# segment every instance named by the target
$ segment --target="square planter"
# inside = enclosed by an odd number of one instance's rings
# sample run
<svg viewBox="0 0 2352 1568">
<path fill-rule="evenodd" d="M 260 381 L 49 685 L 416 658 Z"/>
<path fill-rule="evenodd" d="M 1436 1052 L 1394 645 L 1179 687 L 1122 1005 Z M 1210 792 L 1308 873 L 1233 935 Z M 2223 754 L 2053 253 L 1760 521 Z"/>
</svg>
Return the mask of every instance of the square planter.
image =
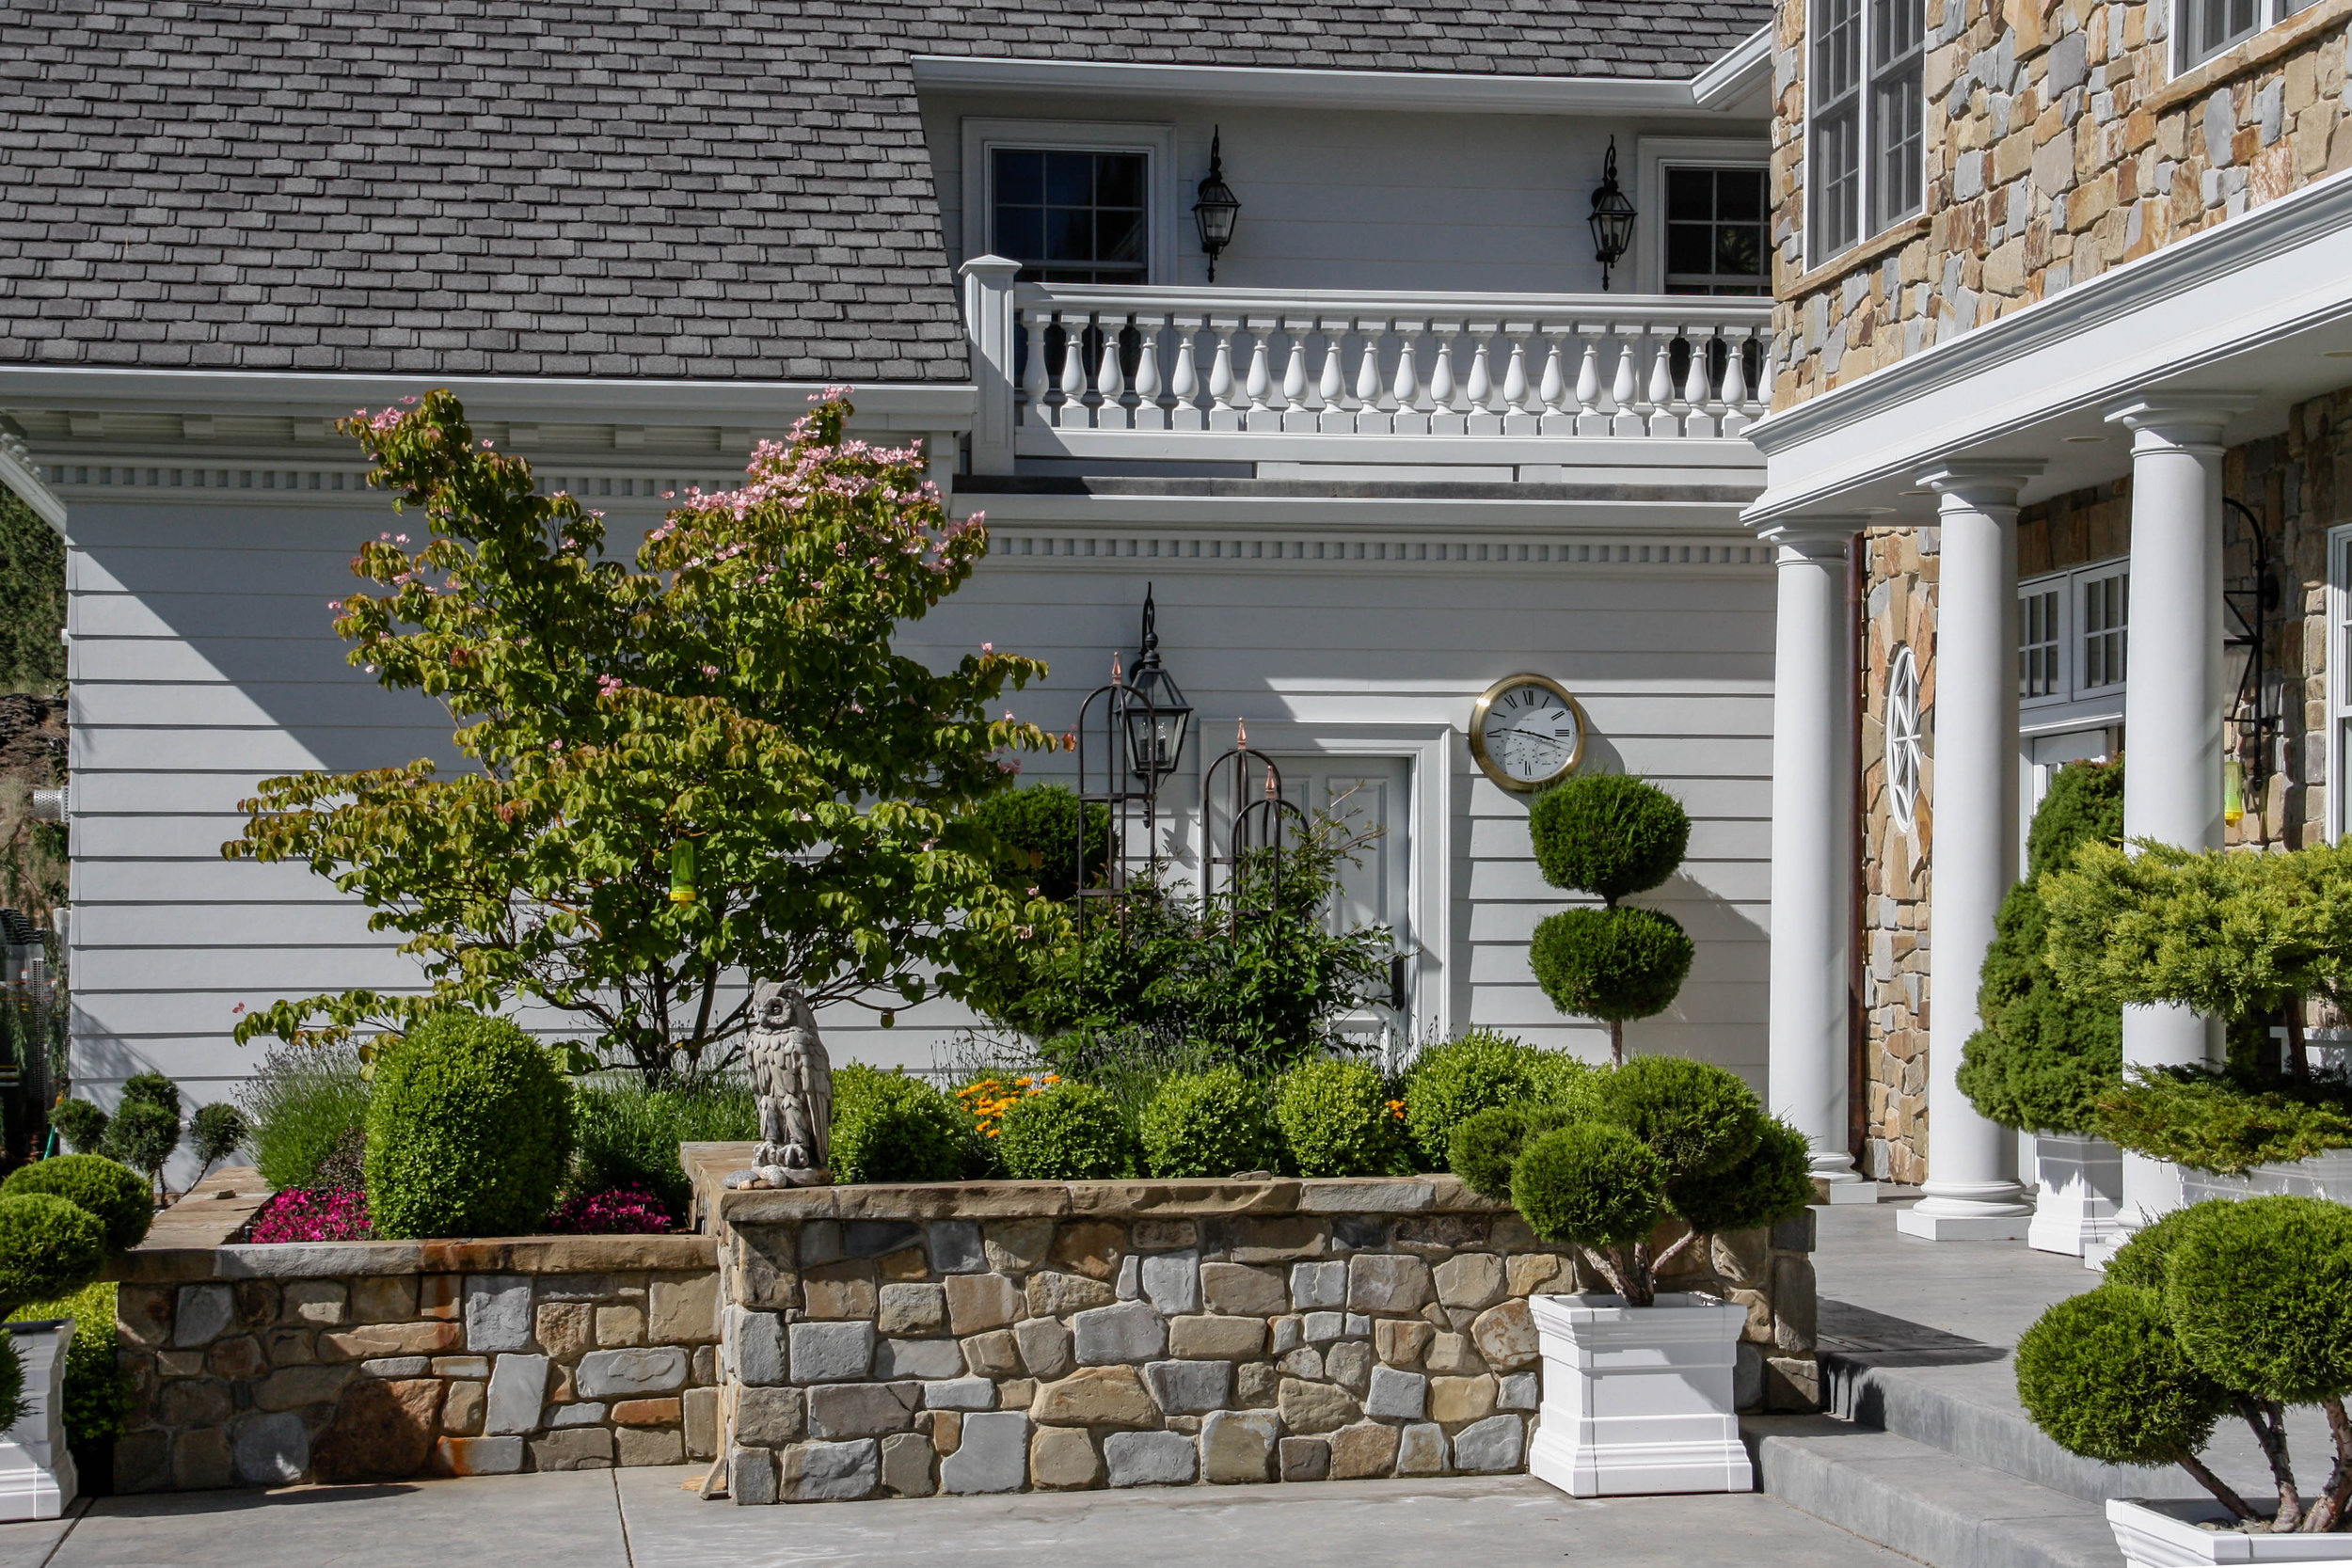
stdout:
<svg viewBox="0 0 2352 1568">
<path fill-rule="evenodd" d="M 2272 1535 L 2206 1528 L 2229 1520 L 2226 1512 L 2211 1499 L 2143 1500 L 2110 1500 L 2106 1504 L 2108 1522 L 2127 1568 L 2198 1568 L 2216 1563 L 2294 1564 L 2300 1568 L 2352 1568 L 2352 1534 Z"/>
<path fill-rule="evenodd" d="M 73 1461 L 66 1447 L 63 1420 L 63 1388 L 66 1351 L 75 1328 L 71 1319 L 8 1324 L 24 1371 L 24 1388 L 31 1406 L 24 1419 L 0 1435 L 0 1521 L 56 1519 L 76 1496 L 77 1479 Z"/>
<path fill-rule="evenodd" d="M 2352 1204 L 2352 1150 L 2334 1150 L 2299 1161 L 2258 1165 L 2237 1175 L 2224 1175 L 2178 1166 L 2185 1205 L 2213 1198 L 2241 1198 L 2258 1196 L 2287 1195 L 2311 1196 Z"/>
<path fill-rule="evenodd" d="M 2030 1248 L 2078 1257 L 2122 1237 L 2119 1218 L 2122 1187 L 2122 1152 L 2117 1146 L 2094 1136 L 2042 1132 L 2035 1134 L 2035 1167 L 2040 1192 L 2026 1238 Z"/>
<path fill-rule="evenodd" d="M 1544 1367 L 1539 1424 L 1530 1456 L 1531 1473 L 1575 1496 L 1750 1491 L 1754 1484 L 1751 1462 L 1739 1435 L 1734 1388 L 1738 1342 L 1749 1317 L 1746 1308 L 1700 1294 L 1661 1294 L 1652 1307 L 1629 1307 L 1616 1295 L 1590 1293 L 1532 1297 Z"/>
</svg>

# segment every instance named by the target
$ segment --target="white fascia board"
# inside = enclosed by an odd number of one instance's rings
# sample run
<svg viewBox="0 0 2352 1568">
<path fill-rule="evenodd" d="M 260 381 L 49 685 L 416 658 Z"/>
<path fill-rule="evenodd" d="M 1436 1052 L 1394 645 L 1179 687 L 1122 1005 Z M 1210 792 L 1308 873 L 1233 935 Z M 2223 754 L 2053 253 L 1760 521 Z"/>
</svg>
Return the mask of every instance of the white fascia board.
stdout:
<svg viewBox="0 0 2352 1568">
<path fill-rule="evenodd" d="M 193 410 L 250 415 L 341 415 L 361 406 L 379 407 L 431 388 L 447 388 L 467 404 L 469 413 L 491 419 L 529 416 L 547 421 L 771 426 L 799 417 L 828 383 L 461 376 L 426 373 L 344 374 L 0 366 L 0 407 L 170 412 Z M 859 426 L 919 431 L 969 429 L 978 398 L 975 384 L 878 384 L 850 387 Z"/>
<path fill-rule="evenodd" d="M 1085 495 L 1027 492 L 982 492 L 958 489 L 952 506 L 957 516 L 982 512 L 992 523 L 1089 528 L 1107 525 L 1198 535 L 1227 529 L 1329 531 L 1334 536 L 1360 537 L 1382 533 L 1443 535 L 1477 530 L 1516 535 L 1648 534 L 1721 537 L 1741 534 L 1740 504 L 1729 501 L 1524 499 L 1339 496 Z"/>
<path fill-rule="evenodd" d="M 1730 110 L 1769 80 L 1772 59 L 1771 36 L 1772 24 L 1767 23 L 1691 80 L 1692 100 L 1703 110 Z"/>
<path fill-rule="evenodd" d="M 1693 79 L 1632 79 L 1176 65 L 919 55 L 911 59 L 917 88 L 1120 98 L 1184 99 L 1299 107 L 1521 114 L 1692 111 L 1703 107 L 1693 98 Z"/>
<path fill-rule="evenodd" d="M 1751 525 L 1833 505 L 1844 492 L 1915 472 L 1933 462 L 2024 434 L 2058 418 L 2086 415 L 2143 390 L 2245 390 L 2257 399 L 2285 390 L 2274 350 L 2283 338 L 2332 325 L 2352 325 L 2352 172 L 2347 170 L 1763 420 L 1744 433 L 1768 458 L 1771 483 L 1749 515 Z M 2312 374 L 2312 392 L 2325 388 L 2327 372 Z"/>
</svg>

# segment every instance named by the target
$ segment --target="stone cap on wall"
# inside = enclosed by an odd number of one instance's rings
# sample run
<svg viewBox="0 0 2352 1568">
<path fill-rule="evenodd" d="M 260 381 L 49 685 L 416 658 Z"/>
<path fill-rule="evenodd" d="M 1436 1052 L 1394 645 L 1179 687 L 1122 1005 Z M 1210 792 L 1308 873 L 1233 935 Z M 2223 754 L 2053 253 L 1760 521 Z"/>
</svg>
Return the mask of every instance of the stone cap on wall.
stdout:
<svg viewBox="0 0 2352 1568">
<path fill-rule="evenodd" d="M 1063 1217 L 1149 1218 L 1371 1213 L 1458 1212 L 1501 1213 L 1510 1208 L 1475 1194 L 1451 1174 L 1338 1179 L 1282 1178 L 1260 1182 L 1208 1179 L 1062 1181 L 977 1181 L 728 1190 L 722 1184 L 726 1174 L 751 1165 L 754 1143 L 684 1144 L 680 1158 L 695 1183 L 697 1213 L 707 1229 L 714 1215 L 726 1225 L 794 1224 L 818 1220 Z"/>
</svg>

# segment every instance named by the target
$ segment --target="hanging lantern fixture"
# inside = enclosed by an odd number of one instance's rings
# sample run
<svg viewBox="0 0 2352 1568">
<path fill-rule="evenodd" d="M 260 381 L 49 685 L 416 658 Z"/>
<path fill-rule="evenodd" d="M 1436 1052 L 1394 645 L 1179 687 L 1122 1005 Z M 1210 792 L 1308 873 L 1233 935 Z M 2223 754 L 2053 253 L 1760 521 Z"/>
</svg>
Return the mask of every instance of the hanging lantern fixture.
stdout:
<svg viewBox="0 0 2352 1568">
<path fill-rule="evenodd" d="M 1596 245 L 1596 255 L 1603 269 L 1603 291 L 1609 290 L 1612 270 L 1630 246 L 1637 212 L 1619 185 L 1615 144 L 1612 136 L 1605 157 L 1602 183 L 1592 198 L 1592 211 L 1588 219 Z"/>
</svg>

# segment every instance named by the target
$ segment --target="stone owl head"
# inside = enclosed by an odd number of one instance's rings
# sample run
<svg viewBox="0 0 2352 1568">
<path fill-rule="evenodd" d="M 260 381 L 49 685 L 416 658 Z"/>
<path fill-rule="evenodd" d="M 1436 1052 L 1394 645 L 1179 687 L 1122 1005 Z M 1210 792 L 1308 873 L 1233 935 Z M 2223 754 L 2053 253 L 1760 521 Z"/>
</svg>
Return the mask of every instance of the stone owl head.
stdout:
<svg viewBox="0 0 2352 1568">
<path fill-rule="evenodd" d="M 803 995 L 795 989 L 777 981 L 759 981 L 754 987 L 755 1028 L 769 1032 L 779 1032 L 795 1026 L 814 1030 L 816 1026 L 813 1011 Z"/>
</svg>

